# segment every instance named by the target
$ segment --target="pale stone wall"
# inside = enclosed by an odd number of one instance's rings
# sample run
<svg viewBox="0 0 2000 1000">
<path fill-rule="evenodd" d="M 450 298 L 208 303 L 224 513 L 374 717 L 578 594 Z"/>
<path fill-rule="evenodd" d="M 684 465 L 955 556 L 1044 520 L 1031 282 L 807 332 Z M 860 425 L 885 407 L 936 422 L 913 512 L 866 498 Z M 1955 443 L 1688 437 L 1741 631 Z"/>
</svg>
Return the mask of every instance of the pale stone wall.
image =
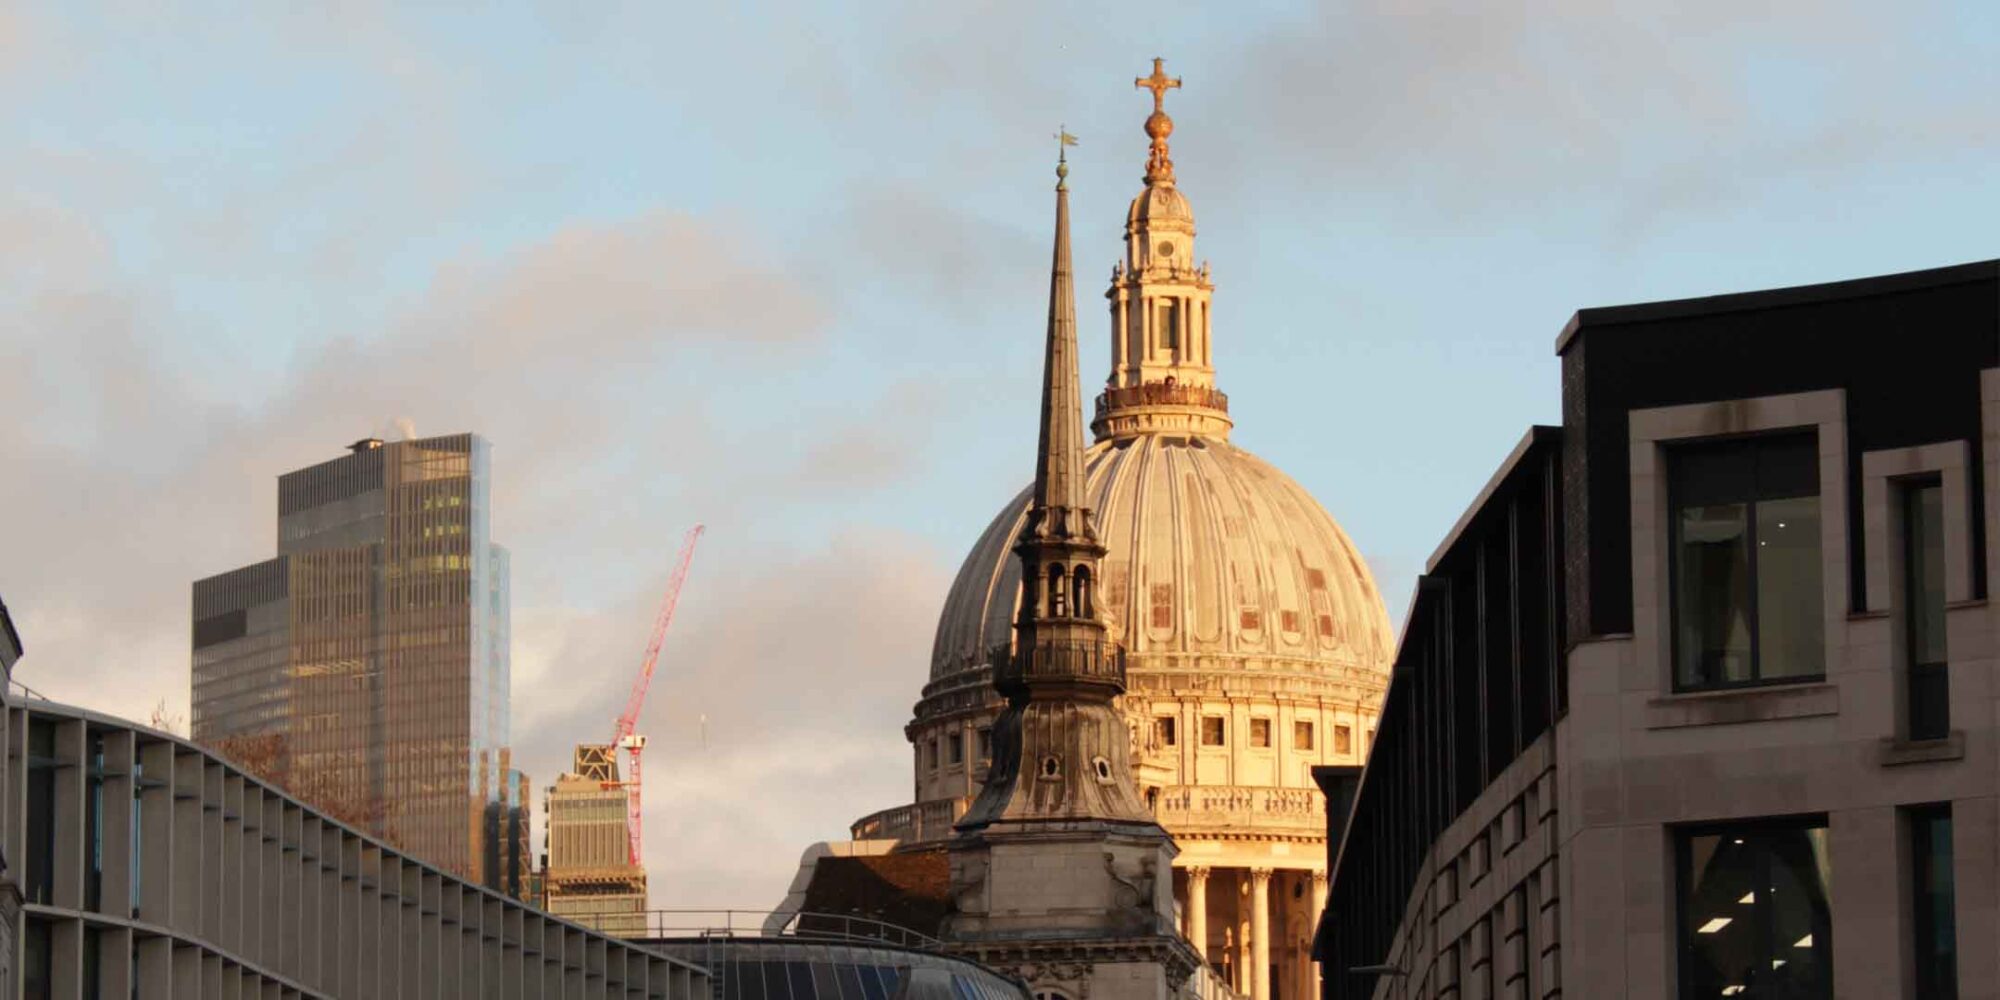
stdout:
<svg viewBox="0 0 2000 1000">
<path fill-rule="evenodd" d="M 1970 559 L 2000 570 L 2000 371 L 1982 372 L 1983 439 L 1862 454 L 1862 509 L 1849 513 L 1846 401 L 1839 390 L 1632 412 L 1633 633 L 1583 640 L 1568 654 L 1569 712 L 1432 845 L 1387 961 L 1410 972 L 1377 979 L 1379 998 L 1602 997 L 1665 1000 L 1679 996 L 1675 827 L 1811 813 L 1827 816 L 1834 989 L 1840 997 L 1911 998 L 1910 852 L 1902 809 L 1932 803 L 1951 803 L 1959 996 L 2000 997 L 2000 788 L 2000 604 L 1973 596 Z M 1659 447 L 1682 437 L 1814 426 L 1820 449 L 1825 676 L 1799 684 L 1695 693 L 1673 691 L 1668 626 L 1665 477 Z M 1905 648 L 1898 616 L 1900 518 L 1887 478 L 1936 472 L 1945 487 L 1950 736 L 1913 743 L 1900 733 Z M 1985 477 L 1985 552 L 1970 546 L 1970 448 L 1980 447 Z M 1852 606 L 1848 566 L 1865 565 L 1866 608 Z M 1861 523 L 1863 552 L 1850 552 L 1850 516 Z"/>
</svg>

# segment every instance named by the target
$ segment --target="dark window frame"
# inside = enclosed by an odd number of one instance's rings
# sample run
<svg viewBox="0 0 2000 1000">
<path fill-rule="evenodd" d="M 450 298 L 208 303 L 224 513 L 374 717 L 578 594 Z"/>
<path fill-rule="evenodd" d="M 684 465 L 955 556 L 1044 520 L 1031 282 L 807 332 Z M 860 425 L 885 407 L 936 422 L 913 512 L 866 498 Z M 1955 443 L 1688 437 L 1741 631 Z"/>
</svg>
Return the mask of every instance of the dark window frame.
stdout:
<svg viewBox="0 0 2000 1000">
<path fill-rule="evenodd" d="M 1912 514 L 1919 509 L 1919 493 L 1934 490 L 1938 500 L 1938 514 L 1942 523 L 1945 501 L 1941 475 L 1933 473 L 1893 479 L 1901 509 L 1899 544 L 1902 558 L 1901 601 L 1895 603 L 1903 632 L 1904 678 L 1904 710 L 1902 722 L 1906 737 L 1913 741 L 1944 739 L 1950 734 L 1949 675 L 1949 646 L 1943 643 L 1943 659 L 1935 661 L 1919 660 L 1919 639 L 1915 625 L 1919 614 L 1916 603 L 1922 590 L 1916 577 L 1919 571 L 1917 555 L 1921 545 L 1917 518 Z M 1941 548 L 1936 572 L 1943 574 L 1944 552 Z"/>
<path fill-rule="evenodd" d="M 1818 481 L 1818 428 L 1806 426 L 1731 435 L 1665 442 L 1667 561 L 1666 593 L 1670 691 L 1679 694 L 1823 683 L 1826 677 L 1824 651 L 1818 672 L 1763 677 L 1760 620 L 1757 503 L 1811 497 L 1821 502 L 1818 517 L 1825 519 L 1825 497 Z M 1807 495 L 1773 490 L 1768 496 L 1753 476 L 1750 494 L 1734 501 L 1706 501 L 1744 504 L 1748 575 L 1746 594 L 1749 625 L 1751 679 L 1737 681 L 1718 681 L 1692 685 L 1683 683 L 1681 665 L 1680 549 L 1681 511 L 1686 501 L 1674 466 L 1694 453 L 1739 449 L 1772 449 L 1801 440 L 1809 442 L 1814 461 L 1812 492 Z M 1820 550 L 1822 582 L 1824 586 L 1825 550 Z M 1753 455 L 1750 462 L 1755 470 L 1759 460 Z"/>
<path fill-rule="evenodd" d="M 1955 864 L 1958 847 L 1950 802 L 1903 808 L 1910 851 L 1908 871 L 1911 913 L 1910 961 L 1917 996 L 1939 1000 L 1956 1000 L 1959 994 L 1956 972 L 1956 932 Z M 1922 960 L 1925 953 L 1934 949 L 1938 928 L 1932 923 L 1930 907 L 1926 906 L 1928 868 L 1936 862 L 1925 833 L 1927 827 L 1940 821 L 1944 824 L 1947 852 L 1944 860 L 1951 878 L 1946 894 L 1952 913 L 1950 925 L 1943 930 L 1952 940 L 1947 952 L 1953 963 L 1947 971 L 1935 968 Z"/>
<path fill-rule="evenodd" d="M 1669 825 L 1668 831 L 1672 857 L 1670 891 L 1672 895 L 1675 945 L 1673 955 L 1673 997 L 1695 1000 L 1690 994 L 1692 986 L 1682 973 L 1694 946 L 1687 909 L 1690 892 L 1691 842 L 1697 837 L 1804 831 L 1817 828 L 1826 830 L 1830 846 L 1832 829 L 1828 813 L 1808 813 L 1792 815 L 1744 818 L 1726 821 Z M 1829 995 L 1835 996 L 1832 971 L 1829 965 Z M 1829 937 L 1833 915 L 1829 911 Z M 1835 901 L 1829 897 L 1828 904 L 1830 911 Z M 1829 956 L 1833 945 L 1827 944 Z"/>
</svg>

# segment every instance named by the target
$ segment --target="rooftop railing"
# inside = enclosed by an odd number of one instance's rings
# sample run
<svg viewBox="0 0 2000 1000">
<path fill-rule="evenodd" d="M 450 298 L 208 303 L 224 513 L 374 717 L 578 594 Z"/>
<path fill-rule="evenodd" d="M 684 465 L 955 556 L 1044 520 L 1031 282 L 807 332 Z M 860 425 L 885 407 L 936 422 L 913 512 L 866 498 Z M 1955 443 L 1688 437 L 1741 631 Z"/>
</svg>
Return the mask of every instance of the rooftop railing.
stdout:
<svg viewBox="0 0 2000 1000">
<path fill-rule="evenodd" d="M 1108 387 L 1096 398 L 1096 414 L 1101 417 L 1114 409 L 1145 405 L 1172 405 L 1198 407 L 1228 412 L 1228 398 L 1226 394 L 1209 386 L 1163 382 L 1150 382 L 1136 386 Z"/>
</svg>

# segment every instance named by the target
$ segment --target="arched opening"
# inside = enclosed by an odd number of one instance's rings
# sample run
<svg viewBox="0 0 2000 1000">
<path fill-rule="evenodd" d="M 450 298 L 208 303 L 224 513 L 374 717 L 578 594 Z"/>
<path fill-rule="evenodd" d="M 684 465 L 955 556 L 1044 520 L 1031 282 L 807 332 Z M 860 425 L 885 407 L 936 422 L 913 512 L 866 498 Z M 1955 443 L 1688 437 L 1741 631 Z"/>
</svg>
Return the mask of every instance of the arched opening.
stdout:
<svg viewBox="0 0 2000 1000">
<path fill-rule="evenodd" d="M 1047 574 L 1047 602 L 1048 614 L 1052 617 L 1063 617 L 1067 612 L 1065 585 L 1066 578 L 1063 568 L 1059 565 L 1050 565 Z"/>
<path fill-rule="evenodd" d="M 1087 566 L 1077 566 L 1073 576 L 1073 591 L 1076 616 L 1082 618 L 1089 618 L 1093 616 L 1091 573 Z"/>
</svg>

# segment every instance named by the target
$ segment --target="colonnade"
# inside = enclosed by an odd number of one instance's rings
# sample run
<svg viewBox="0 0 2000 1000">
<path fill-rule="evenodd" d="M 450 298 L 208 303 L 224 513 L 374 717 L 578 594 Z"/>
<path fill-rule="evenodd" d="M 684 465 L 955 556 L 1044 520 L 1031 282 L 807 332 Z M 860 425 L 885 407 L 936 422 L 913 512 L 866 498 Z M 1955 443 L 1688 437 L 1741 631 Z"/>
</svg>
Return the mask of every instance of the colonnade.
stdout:
<svg viewBox="0 0 2000 1000">
<path fill-rule="evenodd" d="M 1183 933 L 1213 969 L 1240 994 L 1253 1000 L 1308 1000 L 1318 995 L 1318 972 L 1310 954 L 1313 933 L 1326 901 L 1327 877 L 1323 871 L 1253 867 L 1246 868 L 1191 866 L 1180 869 L 1185 879 L 1182 894 Z"/>
</svg>

